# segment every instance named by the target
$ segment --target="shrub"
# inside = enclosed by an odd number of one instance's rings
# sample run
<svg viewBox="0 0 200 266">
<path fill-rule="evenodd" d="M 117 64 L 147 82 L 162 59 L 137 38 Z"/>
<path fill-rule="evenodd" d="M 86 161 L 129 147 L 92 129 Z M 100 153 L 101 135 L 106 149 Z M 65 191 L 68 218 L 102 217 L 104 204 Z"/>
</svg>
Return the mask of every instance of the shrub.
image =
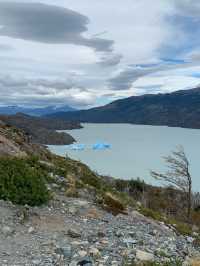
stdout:
<svg viewBox="0 0 200 266">
<path fill-rule="evenodd" d="M 126 207 L 122 202 L 121 200 L 111 193 L 110 192 L 106 192 L 108 193 L 105 193 L 104 198 L 104 204 L 106 205 L 106 209 L 111 212 L 115 215 L 119 214 L 120 213 L 126 213 Z"/>
<path fill-rule="evenodd" d="M 138 178 L 137 180 L 133 180 L 133 179 L 129 181 L 130 192 L 136 192 L 136 191 L 141 193 L 143 192 L 145 188 L 145 184 L 144 181 L 143 181 Z"/>
<path fill-rule="evenodd" d="M 183 235 L 188 235 L 186 236 L 192 235 L 192 228 L 190 224 L 185 223 L 174 220 L 175 221 L 168 220 L 167 222 L 170 224 L 174 225 L 177 231 L 178 232 Z"/>
<path fill-rule="evenodd" d="M 200 211 L 198 210 L 194 211 L 192 213 L 192 218 L 191 219 L 193 224 L 194 224 L 199 227 L 200 227 Z"/>
<path fill-rule="evenodd" d="M 93 187 L 97 189 L 98 190 L 100 190 L 102 186 L 102 182 L 98 176 L 94 175 L 94 173 L 90 171 L 87 167 L 84 167 L 81 169 L 80 178 L 83 183 Z"/>
<path fill-rule="evenodd" d="M 0 199 L 9 200 L 16 204 L 24 205 L 27 204 L 33 206 L 40 205 L 47 202 L 49 198 L 49 194 L 46 187 L 45 182 L 45 177 L 47 177 L 44 171 L 39 168 L 31 166 L 33 165 L 28 159 L 6 158 L 0 158 Z"/>
<path fill-rule="evenodd" d="M 140 213 L 147 217 L 151 218 L 155 220 L 162 221 L 163 219 L 162 215 L 160 213 L 148 208 L 141 207 L 139 210 Z"/>
<path fill-rule="evenodd" d="M 117 191 L 123 192 L 127 190 L 128 186 L 128 182 L 125 180 L 117 179 L 115 182 L 115 186 Z"/>
</svg>

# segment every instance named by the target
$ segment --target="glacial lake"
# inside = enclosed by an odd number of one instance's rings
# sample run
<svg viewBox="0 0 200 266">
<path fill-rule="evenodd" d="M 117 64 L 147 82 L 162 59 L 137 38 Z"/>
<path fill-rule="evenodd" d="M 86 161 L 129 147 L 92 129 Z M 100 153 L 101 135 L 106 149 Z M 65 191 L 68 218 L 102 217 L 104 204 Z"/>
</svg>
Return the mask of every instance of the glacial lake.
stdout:
<svg viewBox="0 0 200 266">
<path fill-rule="evenodd" d="M 158 184 L 158 182 L 149 175 L 150 170 L 162 171 L 166 170 L 164 161 L 162 157 L 167 155 L 179 145 L 183 146 L 190 162 L 190 168 L 193 179 L 193 187 L 194 191 L 200 191 L 200 130 L 176 128 L 161 126 L 149 126 L 125 124 L 91 124 L 85 123 L 83 129 L 79 129 L 67 131 L 70 134 L 76 139 L 78 144 L 85 144 L 86 146 L 85 150 L 81 151 L 77 151 L 71 150 L 69 146 L 49 146 L 49 149 L 56 154 L 65 156 L 67 154 L 72 158 L 79 160 L 87 164 L 92 169 L 100 174 L 111 176 L 123 179 L 130 179 L 139 177 L 146 182 L 152 184 Z M 112 145 L 111 149 L 101 150 L 93 150 L 92 145 L 98 142 L 104 142 Z"/>
</svg>

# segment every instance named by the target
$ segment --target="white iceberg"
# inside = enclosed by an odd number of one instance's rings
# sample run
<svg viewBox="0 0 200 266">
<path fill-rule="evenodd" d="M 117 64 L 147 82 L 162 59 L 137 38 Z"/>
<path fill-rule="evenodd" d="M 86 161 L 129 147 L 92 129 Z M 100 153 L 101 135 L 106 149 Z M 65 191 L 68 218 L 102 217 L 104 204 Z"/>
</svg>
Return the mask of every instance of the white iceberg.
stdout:
<svg viewBox="0 0 200 266">
<path fill-rule="evenodd" d="M 80 151 L 85 149 L 85 144 L 72 144 L 71 146 L 70 144 L 70 148 L 71 150 Z"/>
<path fill-rule="evenodd" d="M 106 143 L 97 143 L 92 146 L 93 150 L 102 150 L 111 148 L 111 145 Z"/>
</svg>

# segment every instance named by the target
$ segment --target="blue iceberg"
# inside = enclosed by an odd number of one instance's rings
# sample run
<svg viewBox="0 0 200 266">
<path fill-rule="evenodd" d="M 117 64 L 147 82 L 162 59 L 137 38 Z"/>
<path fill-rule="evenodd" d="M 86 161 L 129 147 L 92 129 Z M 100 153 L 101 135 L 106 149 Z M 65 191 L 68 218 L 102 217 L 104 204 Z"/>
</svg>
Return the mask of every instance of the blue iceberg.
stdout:
<svg viewBox="0 0 200 266">
<path fill-rule="evenodd" d="M 70 149 L 73 150 L 77 151 L 81 151 L 85 149 L 85 144 L 72 144 L 71 146 L 70 144 Z"/>
<path fill-rule="evenodd" d="M 95 144 L 94 144 L 92 148 L 94 149 L 92 150 L 102 150 L 111 148 L 111 145 L 106 143 L 97 143 Z"/>
</svg>

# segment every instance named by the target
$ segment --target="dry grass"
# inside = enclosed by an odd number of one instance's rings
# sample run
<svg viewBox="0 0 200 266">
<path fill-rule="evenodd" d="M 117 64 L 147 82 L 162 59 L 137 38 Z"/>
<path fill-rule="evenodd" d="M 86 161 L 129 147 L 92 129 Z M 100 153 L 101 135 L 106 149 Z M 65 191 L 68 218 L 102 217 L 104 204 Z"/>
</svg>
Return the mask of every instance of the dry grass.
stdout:
<svg viewBox="0 0 200 266">
<path fill-rule="evenodd" d="M 121 201 L 121 200 L 111 193 L 110 192 L 106 192 L 108 193 L 105 193 L 104 198 L 104 203 L 107 210 L 111 212 L 115 215 L 119 214 L 120 213 L 126 214 L 126 207 Z"/>
<path fill-rule="evenodd" d="M 200 258 L 197 258 L 191 261 L 191 266 L 200 266 Z"/>
</svg>

